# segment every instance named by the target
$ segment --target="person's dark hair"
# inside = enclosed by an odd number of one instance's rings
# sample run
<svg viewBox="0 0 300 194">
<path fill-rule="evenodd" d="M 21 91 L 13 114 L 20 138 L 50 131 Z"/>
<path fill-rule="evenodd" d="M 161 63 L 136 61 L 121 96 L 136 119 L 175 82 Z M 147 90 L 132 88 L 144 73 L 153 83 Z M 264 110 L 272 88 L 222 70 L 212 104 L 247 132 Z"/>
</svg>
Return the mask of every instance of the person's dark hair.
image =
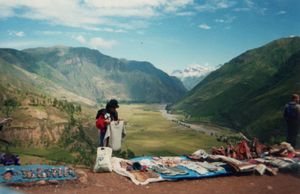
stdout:
<svg viewBox="0 0 300 194">
<path fill-rule="evenodd" d="M 292 97 L 293 102 L 295 100 L 299 100 L 299 95 L 297 94 L 293 94 Z"/>
<path fill-rule="evenodd" d="M 105 115 L 107 111 L 105 110 L 107 109 L 102 109 L 98 110 L 98 111 L 96 115 L 96 119 L 98 119 L 101 115 Z"/>
<path fill-rule="evenodd" d="M 106 105 L 106 109 L 109 110 L 111 108 L 119 108 L 118 101 L 115 99 L 111 99 Z"/>
<path fill-rule="evenodd" d="M 110 115 L 112 120 L 118 120 L 118 113 L 117 111 L 113 111 L 112 113 L 111 108 L 119 108 L 118 101 L 116 99 L 112 99 L 107 103 L 106 108 L 107 111 Z"/>
</svg>

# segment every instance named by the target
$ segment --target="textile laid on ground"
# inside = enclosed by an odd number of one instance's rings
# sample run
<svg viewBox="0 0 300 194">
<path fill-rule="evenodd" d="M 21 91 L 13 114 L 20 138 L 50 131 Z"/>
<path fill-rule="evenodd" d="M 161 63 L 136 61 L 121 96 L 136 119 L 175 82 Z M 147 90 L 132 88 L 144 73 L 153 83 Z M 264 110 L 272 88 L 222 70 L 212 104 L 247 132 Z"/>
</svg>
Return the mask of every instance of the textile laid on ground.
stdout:
<svg viewBox="0 0 300 194">
<path fill-rule="evenodd" d="M 213 160 L 218 160 L 224 162 L 229 165 L 233 168 L 238 172 L 245 172 L 254 171 L 256 166 L 257 165 L 246 162 L 240 161 L 236 159 L 228 157 L 221 155 L 213 155 L 209 157 L 209 158 Z"/>
<path fill-rule="evenodd" d="M 0 193 L 3 194 L 23 194 L 21 193 L 8 188 L 2 187 L 0 185 Z"/>
<path fill-rule="evenodd" d="M 157 182 L 165 180 L 158 174 L 152 171 L 135 171 L 133 170 L 129 171 L 129 168 L 132 167 L 132 163 L 131 161 L 119 158 L 113 157 L 111 161 L 112 161 L 112 163 L 113 171 L 120 175 L 125 176 L 131 179 L 131 181 L 135 183 L 137 185 L 145 185 L 152 182 Z"/>
<path fill-rule="evenodd" d="M 94 168 L 94 172 L 111 172 L 112 170 L 111 159 L 112 153 L 112 149 L 108 147 L 98 147 L 97 152 L 97 156 Z"/>
<path fill-rule="evenodd" d="M 234 148 L 231 144 L 225 149 L 213 148 L 213 154 L 211 155 L 200 149 L 192 154 L 187 156 L 175 157 L 140 157 L 129 160 L 126 160 L 118 158 L 113 158 L 112 163 L 113 171 L 121 175 L 129 177 L 136 185 L 143 185 L 153 182 L 165 180 L 193 179 L 216 176 L 236 174 L 247 173 L 257 173 L 261 175 L 267 174 L 271 175 L 275 175 L 279 172 L 297 172 L 300 176 L 300 153 L 295 151 L 293 147 L 288 143 L 284 142 L 279 145 L 268 147 L 261 144 L 256 140 L 255 140 L 250 148 L 247 141 L 242 141 Z"/>
<path fill-rule="evenodd" d="M 0 183 L 15 183 L 34 182 L 43 180 L 47 181 L 54 180 L 62 181 L 63 180 L 73 180 L 77 178 L 76 174 L 74 170 L 68 167 L 64 166 L 60 166 L 40 165 L 28 165 L 24 166 L 0 166 Z"/>
<path fill-rule="evenodd" d="M 124 121 L 112 121 L 108 126 L 104 139 L 104 145 L 107 145 L 113 149 L 113 151 L 117 151 L 121 149 L 121 146 L 122 138 L 124 138 L 126 134 L 125 128 Z"/>
<path fill-rule="evenodd" d="M 222 155 L 240 160 L 245 160 L 253 158 L 259 158 L 268 155 L 279 157 L 285 157 L 292 158 L 296 156 L 296 155 L 300 155 L 300 153 L 295 151 L 293 147 L 288 143 L 287 142 L 283 142 L 280 144 L 274 145 L 269 147 L 262 144 L 255 138 L 252 142 L 251 146 L 249 146 L 247 141 L 243 140 L 235 146 L 228 144 L 226 148 L 222 146 L 218 148 L 214 147 L 212 147 L 212 154 L 215 155 Z"/>
<path fill-rule="evenodd" d="M 112 162 L 113 170 L 117 173 L 124 176 L 129 177 L 135 184 L 139 185 L 143 185 L 147 184 L 151 182 L 156 182 L 166 180 L 170 180 L 191 179 L 207 177 L 225 175 L 227 175 L 231 173 L 225 169 L 226 164 L 219 162 L 210 163 L 206 162 L 194 162 L 186 157 L 141 157 L 128 160 L 113 157 Z"/>
<path fill-rule="evenodd" d="M 19 156 L 14 154 L 8 153 L 0 153 L 0 164 L 2 164 L 6 166 L 9 165 L 20 165 L 20 160 Z"/>
</svg>

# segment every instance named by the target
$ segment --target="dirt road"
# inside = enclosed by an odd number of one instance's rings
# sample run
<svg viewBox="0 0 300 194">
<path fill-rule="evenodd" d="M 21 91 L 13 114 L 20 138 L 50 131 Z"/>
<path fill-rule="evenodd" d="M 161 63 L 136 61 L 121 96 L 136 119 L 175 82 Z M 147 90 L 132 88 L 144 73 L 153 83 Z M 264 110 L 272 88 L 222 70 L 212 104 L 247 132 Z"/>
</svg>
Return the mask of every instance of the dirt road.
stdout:
<svg viewBox="0 0 300 194">
<path fill-rule="evenodd" d="M 224 194 L 300 194 L 300 179 L 294 176 L 286 174 L 280 174 L 276 176 L 260 176 L 256 175 L 242 176 L 236 176 L 211 178 L 196 180 L 185 180 L 173 182 L 166 182 L 154 183 L 144 186 L 137 186 L 126 178 L 113 173 L 97 174 L 86 171 L 88 175 L 88 183 L 84 184 L 77 182 L 67 182 L 56 185 L 35 186 L 27 187 L 18 187 L 18 190 L 30 194 L 51 194 L 55 193 L 64 194 L 121 194 L 141 193 L 144 194 L 164 194 L 168 193 L 173 194 L 219 194 L 217 193 Z"/>
</svg>

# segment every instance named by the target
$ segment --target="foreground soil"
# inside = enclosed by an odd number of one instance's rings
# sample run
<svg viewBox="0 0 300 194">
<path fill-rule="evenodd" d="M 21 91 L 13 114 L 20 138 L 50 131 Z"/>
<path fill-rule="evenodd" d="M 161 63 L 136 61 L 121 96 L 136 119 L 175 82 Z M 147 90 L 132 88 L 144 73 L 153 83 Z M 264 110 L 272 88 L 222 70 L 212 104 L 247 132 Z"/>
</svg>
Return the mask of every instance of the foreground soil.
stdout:
<svg viewBox="0 0 300 194">
<path fill-rule="evenodd" d="M 144 186 L 137 186 L 128 179 L 113 173 L 96 174 L 85 170 L 88 176 L 86 184 L 79 182 L 65 182 L 54 185 L 13 186 L 14 188 L 25 193 L 32 194 L 48 194 L 52 193 L 67 194 L 94 194 L 98 193 L 105 194 L 123 194 L 136 193 L 151 194 L 158 193 L 162 194 L 166 193 L 177 194 L 185 193 L 192 194 L 212 194 L 216 193 L 227 194 L 285 194 L 300 194 L 300 178 L 289 174 L 280 174 L 276 176 L 261 176 L 255 175 L 222 177 L 193 180 L 184 180 L 172 182 L 164 182 L 154 183 Z"/>
</svg>

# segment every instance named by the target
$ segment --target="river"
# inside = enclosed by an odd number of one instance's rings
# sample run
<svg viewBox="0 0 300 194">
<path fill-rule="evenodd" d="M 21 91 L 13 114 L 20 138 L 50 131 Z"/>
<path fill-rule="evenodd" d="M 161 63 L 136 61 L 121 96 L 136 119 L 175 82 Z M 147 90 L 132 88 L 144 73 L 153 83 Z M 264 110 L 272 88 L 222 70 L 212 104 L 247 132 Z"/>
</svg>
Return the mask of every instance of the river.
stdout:
<svg viewBox="0 0 300 194">
<path fill-rule="evenodd" d="M 186 128 L 193 129 L 193 130 L 202 132 L 208 135 L 218 135 L 223 131 L 225 130 L 220 127 L 219 127 L 204 123 L 198 124 L 192 124 L 178 120 L 178 115 L 170 114 L 165 110 L 166 105 L 160 105 L 159 108 L 159 110 L 164 118 L 178 124 L 178 125 L 182 126 Z"/>
</svg>

